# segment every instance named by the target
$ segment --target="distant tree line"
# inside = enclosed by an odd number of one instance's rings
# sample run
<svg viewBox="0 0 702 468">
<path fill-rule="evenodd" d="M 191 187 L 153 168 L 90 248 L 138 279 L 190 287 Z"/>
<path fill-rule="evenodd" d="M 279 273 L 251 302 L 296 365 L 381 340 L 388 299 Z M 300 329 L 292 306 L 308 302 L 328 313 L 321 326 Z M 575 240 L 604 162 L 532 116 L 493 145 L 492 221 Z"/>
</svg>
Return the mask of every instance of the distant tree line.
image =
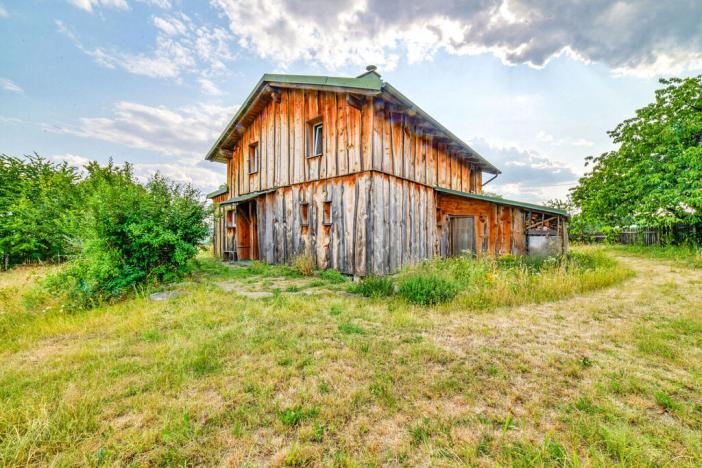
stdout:
<svg viewBox="0 0 702 468">
<path fill-rule="evenodd" d="M 596 157 L 588 156 L 585 164 L 592 169 L 580 179 L 571 193 L 569 208 L 574 214 L 570 230 L 574 233 L 600 232 L 613 233 L 634 226 L 658 230 L 669 235 L 668 240 L 699 242 L 702 231 L 702 76 L 659 80 L 663 87 L 656 91 L 654 102 L 636 111 L 635 116 L 622 122 L 608 134 L 619 148 Z"/>
<path fill-rule="evenodd" d="M 5 268 L 21 263 L 69 260 L 68 264 L 51 282 L 56 289 L 67 293 L 72 301 L 81 305 L 117 298 L 139 285 L 172 280 L 186 272 L 189 260 L 195 256 L 208 231 L 206 220 L 208 213 L 198 191 L 188 185 L 176 184 L 157 174 L 143 184 L 137 181 L 129 164 L 116 165 L 111 162 L 103 166 L 94 161 L 86 165 L 84 173 L 64 162 L 56 163 L 34 154 L 23 157 L 0 155 L 0 254 Z"/>
</svg>

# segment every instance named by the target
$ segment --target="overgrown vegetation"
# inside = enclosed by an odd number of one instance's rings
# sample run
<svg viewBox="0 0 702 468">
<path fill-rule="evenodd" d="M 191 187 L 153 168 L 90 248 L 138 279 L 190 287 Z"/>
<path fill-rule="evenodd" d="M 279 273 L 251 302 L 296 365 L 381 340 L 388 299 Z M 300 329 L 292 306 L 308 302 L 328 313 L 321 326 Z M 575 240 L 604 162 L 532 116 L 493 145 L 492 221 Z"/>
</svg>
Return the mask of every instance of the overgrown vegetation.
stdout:
<svg viewBox="0 0 702 468">
<path fill-rule="evenodd" d="M 459 286 L 453 281 L 436 274 L 418 273 L 406 277 L 400 281 L 398 291 L 399 295 L 408 302 L 428 306 L 450 301 L 459 293 Z"/>
<path fill-rule="evenodd" d="M 368 278 L 351 287 L 350 291 L 369 297 L 381 297 L 393 295 L 397 283 L 399 296 L 408 302 L 423 305 L 435 305 L 448 302 L 473 309 L 481 309 L 503 305 L 515 305 L 555 300 L 618 283 L 629 277 L 631 272 L 597 247 L 588 247 L 561 257 L 523 257 L 505 256 L 497 258 L 488 257 L 477 259 L 462 257 L 428 261 L 402 272 L 394 277 Z"/>
<path fill-rule="evenodd" d="M 20 297 L 43 275 L 57 267 L 21 267 L 0 274 L 0 465 L 244 465 L 575 466 L 659 466 L 675 460 L 677 465 L 698 466 L 702 461 L 702 415 L 699 394 L 702 371 L 702 278 L 699 271 L 641 257 L 628 257 L 625 262 L 640 273 L 627 282 L 554 303 L 495 309 L 486 298 L 478 314 L 461 294 L 445 306 L 416 310 L 396 298 L 370 300 L 338 293 L 348 285 L 301 275 L 289 266 L 253 263 L 248 267 L 232 267 L 198 256 L 191 278 L 174 298 L 158 303 L 139 296 L 84 312 L 65 314 L 58 302 L 28 308 Z M 422 274 L 451 267 L 447 277 L 486 283 L 477 290 L 501 284 L 500 275 L 529 270 L 532 279 L 563 267 L 550 261 L 507 258 L 490 263 L 456 261 L 423 267 Z M 599 274 L 611 249 L 577 249 L 564 267 L 571 272 Z M 252 299 L 218 287 L 219 282 L 281 290 L 274 298 Z M 310 295 L 303 293 L 317 282 L 325 282 Z"/>
<path fill-rule="evenodd" d="M 299 273 L 304 276 L 312 276 L 316 265 L 314 259 L 312 255 L 308 253 L 303 253 L 295 256 L 292 261 L 292 265 L 293 269 Z"/>
<path fill-rule="evenodd" d="M 62 271 L 48 280 L 47 287 L 59 293 L 65 293 L 71 306 L 84 307 L 93 306 L 103 301 L 121 298 L 126 293 L 139 287 L 177 280 L 188 271 L 188 262 L 197 254 L 199 246 L 207 235 L 206 210 L 195 189 L 170 182 L 157 174 L 144 185 L 136 182 L 129 165 L 120 167 L 109 164 L 103 167 L 94 162 L 86 166 L 88 175 L 79 185 L 85 195 L 82 201 L 83 214 L 79 222 L 82 250 Z"/>
<path fill-rule="evenodd" d="M 386 276 L 368 276 L 353 284 L 349 287 L 349 291 L 353 293 L 359 294 L 365 297 L 377 298 L 390 296 L 394 294 L 394 285 L 392 279 Z"/>
<path fill-rule="evenodd" d="M 77 184 L 79 179 L 76 169 L 65 163 L 53 163 L 35 154 L 20 158 L 13 157 L 2 154 L 0 158 L 0 269 L 28 261 L 57 261 L 61 258 L 77 251 L 75 242 L 80 195 Z"/>
<path fill-rule="evenodd" d="M 664 87 L 656 91 L 655 102 L 637 110 L 635 116 L 621 123 L 608 134 L 619 148 L 596 157 L 588 157 L 586 165 L 591 165 L 591 172 L 584 176 L 572 193 L 572 199 L 581 212 L 574 220 L 576 229 L 601 231 L 605 227 L 629 226 L 669 227 L 675 224 L 698 226 L 702 232 L 702 164 L 702 77 L 675 78 L 660 80 Z"/>
<path fill-rule="evenodd" d="M 50 291 L 63 295 L 71 307 L 86 307 L 122 297 L 128 292 L 161 282 L 174 280 L 186 273 L 188 262 L 197 254 L 199 245 L 207 236 L 206 211 L 197 191 L 191 187 L 175 184 L 156 174 L 144 185 L 136 180 L 128 163 L 121 167 L 110 162 L 104 167 L 93 161 L 85 166 L 85 176 L 79 178 L 77 170 L 64 163 L 55 164 L 36 155 L 23 158 L 14 158 L 2 155 L 0 160 L 0 247 L 8 265 L 30 260 L 70 260 L 60 272 L 45 282 Z"/>
</svg>

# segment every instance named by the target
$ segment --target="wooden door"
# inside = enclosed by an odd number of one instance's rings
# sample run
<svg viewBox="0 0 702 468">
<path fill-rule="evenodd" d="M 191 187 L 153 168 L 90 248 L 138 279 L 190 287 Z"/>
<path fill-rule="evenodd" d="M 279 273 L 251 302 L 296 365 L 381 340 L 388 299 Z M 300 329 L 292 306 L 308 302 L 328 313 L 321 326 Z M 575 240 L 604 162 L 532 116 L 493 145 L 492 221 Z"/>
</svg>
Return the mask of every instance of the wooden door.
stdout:
<svg viewBox="0 0 702 468">
<path fill-rule="evenodd" d="M 258 241 L 256 221 L 256 205 L 254 201 L 243 203 L 238 205 L 236 209 L 236 248 L 238 260 L 258 260 Z"/>
<path fill-rule="evenodd" d="M 450 255 L 454 256 L 458 256 L 466 254 L 475 255 L 476 251 L 475 238 L 475 219 L 471 216 L 463 216 L 461 217 L 451 217 L 449 226 L 450 246 Z"/>
</svg>

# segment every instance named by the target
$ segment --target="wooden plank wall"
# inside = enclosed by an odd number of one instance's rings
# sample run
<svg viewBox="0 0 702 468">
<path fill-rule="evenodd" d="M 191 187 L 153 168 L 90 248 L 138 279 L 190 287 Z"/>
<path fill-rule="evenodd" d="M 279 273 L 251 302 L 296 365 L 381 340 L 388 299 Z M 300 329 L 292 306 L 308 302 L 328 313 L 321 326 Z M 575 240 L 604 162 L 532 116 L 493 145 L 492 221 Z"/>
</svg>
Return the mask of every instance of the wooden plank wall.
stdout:
<svg viewBox="0 0 702 468">
<path fill-rule="evenodd" d="M 462 156 L 449 148 L 446 143 L 432 135 L 417 117 L 410 116 L 407 112 L 379 97 L 365 99 L 361 110 L 348 104 L 344 93 L 296 89 L 280 89 L 279 99 L 272 99 L 244 132 L 232 154 L 228 167 L 228 181 L 231 197 L 262 190 L 374 170 L 430 186 L 438 186 L 466 192 L 481 192 L 482 174 Z M 324 131 L 324 152 L 322 156 L 308 158 L 306 148 L 309 137 L 308 122 L 321 117 Z M 259 145 L 260 158 L 259 171 L 249 175 L 248 153 L 250 145 L 255 143 Z"/>
<path fill-rule="evenodd" d="M 442 256 L 447 256 L 449 252 L 448 238 L 449 222 L 449 216 L 473 216 L 475 220 L 477 255 L 502 255 L 510 253 L 516 255 L 525 253 L 525 242 L 523 226 L 524 220 L 519 209 L 495 204 L 479 200 L 472 200 L 456 196 L 444 194 L 438 194 L 437 209 L 437 229 L 440 242 L 439 251 Z"/>
<path fill-rule="evenodd" d="M 284 187 L 258 198 L 257 220 L 260 243 L 268 247 L 261 249 L 261 260 L 270 263 L 289 263 L 295 255 L 307 252 L 312 255 L 320 269 L 333 268 L 347 274 L 363 276 L 370 274 L 386 274 L 435 255 L 435 221 L 435 197 L 433 188 L 384 174 L 364 172 L 365 173 Z M 331 200 L 331 225 L 323 223 L 324 204 Z M 301 206 L 309 206 L 308 227 L 301 226 Z"/>
<path fill-rule="evenodd" d="M 363 130 L 365 107 L 363 112 L 347 104 L 346 94 L 313 90 L 291 89 L 280 89 L 280 100 L 271 100 L 244 132 L 233 152 L 233 156 L 228 165 L 228 176 L 231 196 L 345 175 L 371 169 L 368 153 L 371 144 L 362 141 L 363 135 L 367 140 L 370 135 L 369 128 Z M 322 118 L 324 134 L 324 151 L 322 156 L 308 157 L 306 147 L 309 137 L 308 121 Z M 249 174 L 248 152 L 250 145 L 255 143 L 259 144 L 260 156 L 259 172 Z"/>
<path fill-rule="evenodd" d="M 257 218 L 261 260 L 270 263 L 290 263 L 296 254 L 308 253 L 312 255 L 320 269 L 333 268 L 347 274 L 366 275 L 367 271 L 366 255 L 368 240 L 367 234 L 369 206 L 370 173 L 342 177 L 284 187 L 257 198 Z M 331 224 L 325 224 L 323 219 L 324 203 L 331 201 Z M 309 206 L 308 225 L 303 227 L 301 206 Z"/>
<path fill-rule="evenodd" d="M 482 180 L 481 172 L 472 166 L 463 156 L 449 148 L 444 140 L 437 139 L 418 118 L 409 115 L 400 108 L 379 97 L 374 99 L 372 108 L 367 111 L 372 114 L 372 131 L 373 159 L 372 169 L 388 174 L 430 186 L 438 186 L 460 191 L 480 193 Z"/>
<path fill-rule="evenodd" d="M 380 173 L 373 173 L 370 195 L 371 201 L 371 210 L 369 225 L 368 271 L 377 274 L 385 274 L 397 271 L 403 266 L 412 264 L 425 259 L 432 258 L 435 254 L 436 213 L 434 189 L 408 180 Z"/>
</svg>

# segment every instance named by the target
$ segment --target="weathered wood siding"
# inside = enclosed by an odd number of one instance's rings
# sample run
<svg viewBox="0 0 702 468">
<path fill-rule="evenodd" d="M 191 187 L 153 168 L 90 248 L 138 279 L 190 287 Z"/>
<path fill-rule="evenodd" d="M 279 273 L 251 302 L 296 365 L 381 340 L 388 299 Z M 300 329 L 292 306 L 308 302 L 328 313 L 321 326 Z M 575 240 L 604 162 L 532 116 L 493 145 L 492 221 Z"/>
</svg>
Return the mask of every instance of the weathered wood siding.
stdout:
<svg viewBox="0 0 702 468">
<path fill-rule="evenodd" d="M 319 269 L 333 268 L 347 274 L 367 275 L 368 213 L 371 211 L 369 196 L 371 186 L 369 173 L 357 175 L 342 177 L 283 187 L 257 198 L 257 218 L 261 260 L 270 263 L 289 263 L 295 255 L 306 253 L 312 255 Z M 302 224 L 302 208 L 308 209 L 308 226 Z M 325 203 L 329 203 L 329 222 L 325 223 L 324 217 Z"/>
<path fill-rule="evenodd" d="M 369 103 L 360 110 L 348 104 L 344 93 L 340 93 L 295 89 L 281 89 L 278 100 L 272 99 L 244 132 L 234 150 L 228 164 L 228 180 L 231 197 L 253 192 L 346 175 L 370 169 L 370 129 L 367 114 L 371 108 Z M 308 157 L 307 145 L 311 144 L 309 122 L 321 118 L 324 135 L 324 150 L 321 156 Z M 259 171 L 250 174 L 248 151 L 251 144 L 258 144 L 260 152 Z"/>
<path fill-rule="evenodd" d="M 473 216 L 475 220 L 476 250 L 478 255 L 503 255 L 507 254 L 520 255 L 525 253 L 524 213 L 519 208 L 500 205 L 478 200 L 472 200 L 456 196 L 444 194 L 438 194 L 437 207 L 437 236 L 440 240 L 439 249 L 440 255 L 445 256 L 449 255 L 449 216 Z"/>
<path fill-rule="evenodd" d="M 258 191 L 372 170 L 431 186 L 437 186 L 467 192 L 481 193 L 482 173 L 457 152 L 450 149 L 445 140 L 439 140 L 416 118 L 380 97 L 364 99 L 360 110 L 349 104 L 344 93 L 291 89 L 281 89 L 278 99 L 272 99 L 244 132 L 233 151 L 228 164 L 228 181 L 231 197 Z M 307 147 L 310 143 L 309 122 L 321 119 L 324 132 L 324 153 L 320 156 L 308 157 Z M 251 144 L 258 144 L 260 155 L 258 172 L 250 173 L 248 151 Z"/>
<path fill-rule="evenodd" d="M 435 244 L 435 215 L 436 211 L 434 189 L 425 185 L 385 174 L 373 173 L 371 182 L 369 228 L 368 265 L 367 270 L 375 274 L 384 274 L 396 271 L 403 266 L 433 257 L 436 253 Z"/>
<path fill-rule="evenodd" d="M 373 107 L 367 111 L 372 115 L 372 169 L 429 186 L 438 186 L 460 191 L 478 193 L 482 191 L 482 173 L 460 154 L 450 148 L 446 141 L 437 138 L 420 119 L 411 116 L 395 105 L 379 97 L 373 100 Z"/>
</svg>

